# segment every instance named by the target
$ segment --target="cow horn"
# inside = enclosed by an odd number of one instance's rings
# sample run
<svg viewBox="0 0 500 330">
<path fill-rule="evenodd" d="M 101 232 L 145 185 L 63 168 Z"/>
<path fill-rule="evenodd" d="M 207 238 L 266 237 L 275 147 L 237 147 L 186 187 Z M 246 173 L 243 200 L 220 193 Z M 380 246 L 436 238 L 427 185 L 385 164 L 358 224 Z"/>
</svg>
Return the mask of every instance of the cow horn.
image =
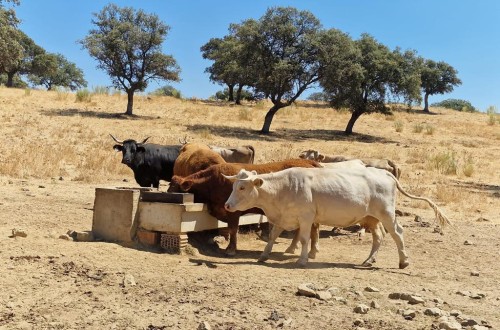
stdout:
<svg viewBox="0 0 500 330">
<path fill-rule="evenodd" d="M 116 143 L 123 144 L 123 141 L 121 141 L 117 139 L 111 134 L 109 134 Z"/>
<path fill-rule="evenodd" d="M 187 138 L 187 134 L 182 141 L 180 137 L 179 139 L 179 143 L 183 145 L 188 143 Z"/>
<path fill-rule="evenodd" d="M 137 144 L 141 145 L 144 144 L 145 142 L 146 144 L 146 141 L 151 137 L 148 137 L 146 138 L 141 142 Z"/>
<path fill-rule="evenodd" d="M 236 181 L 238 179 L 238 175 L 227 176 L 223 174 L 221 174 L 222 176 L 232 182 Z"/>
</svg>

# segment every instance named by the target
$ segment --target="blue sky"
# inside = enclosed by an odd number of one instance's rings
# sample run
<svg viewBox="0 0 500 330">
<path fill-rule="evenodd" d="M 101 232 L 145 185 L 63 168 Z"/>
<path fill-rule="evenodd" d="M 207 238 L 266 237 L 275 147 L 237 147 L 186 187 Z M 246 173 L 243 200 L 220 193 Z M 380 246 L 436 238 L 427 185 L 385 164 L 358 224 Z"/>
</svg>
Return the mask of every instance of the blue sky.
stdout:
<svg viewBox="0 0 500 330">
<path fill-rule="evenodd" d="M 448 98 L 456 98 L 468 100 L 483 112 L 490 104 L 500 108 L 500 0 L 469 1 L 461 0 L 432 0 L 412 1 L 390 0 L 335 0 L 299 1 L 255 0 L 251 1 L 203 0 L 117 0 L 113 2 L 120 6 L 128 6 L 158 15 L 171 29 L 164 44 L 164 52 L 173 55 L 181 68 L 181 83 L 171 83 L 187 97 L 207 98 L 223 87 L 210 82 L 204 70 L 211 62 L 203 60 L 199 48 L 213 37 L 222 37 L 227 34 L 230 23 L 238 23 L 245 19 L 261 17 L 269 6 L 291 6 L 301 10 L 310 10 L 321 22 L 323 27 L 340 29 L 356 39 L 365 31 L 391 48 L 414 49 L 423 57 L 448 63 L 457 69 L 463 83 L 450 94 L 430 96 L 431 103 Z M 97 64 L 77 42 L 88 34 L 91 27 L 92 13 L 99 12 L 109 1 L 96 0 L 86 1 L 51 0 L 21 0 L 21 5 L 16 7 L 17 16 L 23 21 L 19 27 L 48 52 L 60 53 L 83 70 L 90 87 L 110 85 L 109 77 L 96 68 Z M 165 82 L 151 83 L 148 91 L 161 87 Z"/>
</svg>

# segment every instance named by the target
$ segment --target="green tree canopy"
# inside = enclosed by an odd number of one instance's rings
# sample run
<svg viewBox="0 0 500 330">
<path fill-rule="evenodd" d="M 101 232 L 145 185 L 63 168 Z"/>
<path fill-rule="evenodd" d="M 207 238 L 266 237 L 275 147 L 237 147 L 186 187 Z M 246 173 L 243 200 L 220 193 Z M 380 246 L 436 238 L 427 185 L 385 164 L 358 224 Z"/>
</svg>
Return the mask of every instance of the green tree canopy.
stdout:
<svg viewBox="0 0 500 330">
<path fill-rule="evenodd" d="M 166 24 L 162 23 L 157 15 L 148 14 L 141 10 L 137 11 L 129 7 L 121 8 L 113 4 L 104 7 L 99 13 L 95 13 L 92 22 L 95 26 L 84 39 L 79 42 L 87 49 L 90 55 L 98 61 L 98 68 L 102 69 L 110 76 L 113 86 L 126 92 L 128 96 L 127 109 L 125 113 L 129 115 L 133 115 L 133 98 L 135 91 L 144 91 L 151 80 L 179 81 L 180 69 L 173 57 L 162 53 L 161 47 L 170 28 Z"/>
<path fill-rule="evenodd" d="M 452 109 L 459 111 L 470 112 L 474 112 L 478 110 L 468 101 L 459 99 L 447 99 L 436 103 L 434 103 L 430 106 L 437 107 L 441 107 L 445 108 Z"/>
<path fill-rule="evenodd" d="M 345 129 L 346 134 L 352 134 L 355 122 L 362 114 L 376 112 L 389 113 L 390 109 L 384 104 L 388 101 L 402 98 L 409 104 L 419 99 L 419 88 L 420 84 L 418 64 L 419 60 L 415 53 L 411 51 L 402 52 L 398 49 L 392 51 L 368 34 L 364 34 L 350 45 L 347 41 L 345 47 L 340 49 L 348 50 L 349 55 L 343 64 L 325 63 L 325 73 L 321 78 L 321 84 L 333 107 L 346 107 L 350 109 L 352 115 Z"/>
<path fill-rule="evenodd" d="M 28 79 L 35 85 L 43 85 L 49 90 L 57 86 L 69 88 L 74 91 L 82 87 L 86 87 L 87 83 L 81 69 L 77 68 L 75 64 L 69 61 L 61 54 L 45 53 L 34 57 L 30 72 Z"/>
<path fill-rule="evenodd" d="M 6 72 L 7 79 L 6 84 L 7 87 L 13 87 L 14 83 L 14 78 L 15 74 L 22 75 L 30 74 L 32 70 L 35 57 L 44 54 L 45 50 L 41 47 L 36 44 L 32 39 L 23 32 L 19 30 L 15 36 L 17 38 L 17 42 L 20 44 L 23 50 L 21 59 L 19 57 L 17 62 L 13 62 L 12 64 Z"/>
<path fill-rule="evenodd" d="M 21 39 L 20 32 L 17 27 L 18 22 L 15 13 L 12 9 L 4 9 L 0 1 L 0 73 L 6 73 L 16 67 L 23 57 L 23 48 L 19 41 Z"/>
<path fill-rule="evenodd" d="M 242 43 L 245 61 L 239 63 L 245 71 L 251 75 L 251 86 L 258 92 L 272 100 L 273 105 L 266 115 L 261 133 L 268 134 L 274 115 L 278 110 L 291 104 L 308 88 L 319 80 L 319 75 L 316 42 L 318 32 L 321 28 L 320 22 L 309 11 L 302 11 L 289 7 L 275 7 L 270 9 L 258 20 L 247 20 L 239 24 L 233 24 L 230 31 Z"/>
<path fill-rule="evenodd" d="M 450 65 L 442 61 L 438 62 L 431 60 L 425 60 L 421 70 L 421 88 L 424 94 L 424 107 L 423 111 L 429 112 L 428 103 L 428 99 L 429 95 L 444 94 L 453 91 L 454 87 L 459 85 L 463 82 L 457 77 L 458 72 Z"/>
</svg>

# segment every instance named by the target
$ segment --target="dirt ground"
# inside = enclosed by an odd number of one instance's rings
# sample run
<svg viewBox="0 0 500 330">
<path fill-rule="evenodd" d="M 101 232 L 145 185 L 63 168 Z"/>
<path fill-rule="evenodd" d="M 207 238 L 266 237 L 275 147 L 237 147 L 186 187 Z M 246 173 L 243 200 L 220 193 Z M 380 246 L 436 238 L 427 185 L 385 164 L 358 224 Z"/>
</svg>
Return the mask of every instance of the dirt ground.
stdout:
<svg viewBox="0 0 500 330">
<path fill-rule="evenodd" d="M 453 328 L 458 323 L 464 329 L 500 328 L 500 160 L 500 124 L 489 126 L 483 114 L 461 114 L 441 108 L 432 116 L 400 111 L 390 120 L 378 115 L 362 116 L 354 129 L 358 134 L 348 140 L 336 132 L 347 124 L 348 115 L 321 108 L 299 107 L 276 117 L 270 137 L 262 137 L 254 132 L 260 128 L 266 107 L 248 106 L 254 119 L 238 119 L 238 108 L 223 105 L 218 107 L 197 100 L 187 101 L 138 99 L 136 103 L 137 119 L 120 118 L 125 98 L 111 99 L 115 96 L 95 96 L 90 104 L 74 103 L 73 97 L 37 91 L 8 90 L 0 88 L 1 133 L 4 139 L 0 161 L 0 329 L 363 329 L 422 329 Z M 120 164 L 120 155 L 113 153 L 109 132 L 121 138 L 151 136 L 154 143 L 173 143 L 185 135 L 197 142 L 204 141 L 210 144 L 253 144 L 257 150 L 257 162 L 285 159 L 311 147 L 331 153 L 391 158 L 403 168 L 401 182 L 407 191 L 433 199 L 454 223 L 441 235 L 435 231 L 433 211 L 398 194 L 398 209 L 405 213 L 397 218 L 405 229 L 404 237 L 411 264 L 405 270 L 399 270 L 396 246 L 391 237 L 386 237 L 373 268 L 359 267 L 371 249 L 371 234 L 361 237 L 348 231 L 333 232 L 331 227 L 321 226 L 320 253 L 304 269 L 296 266 L 297 255 L 283 253 L 291 240 L 287 235 L 280 237 L 267 263 L 256 262 L 266 243 L 255 231 L 240 233 L 237 257 L 227 258 L 210 241 L 210 235 L 193 235 L 190 239 L 195 248 L 189 254 L 177 255 L 107 242 L 77 242 L 58 238 L 70 230 L 91 230 L 95 187 L 136 186 L 131 171 Z M 431 167 L 433 153 L 456 151 L 458 170 L 456 174 L 441 174 Z M 308 283 L 323 294 L 320 299 L 297 294 L 299 285 Z M 431 135 L 411 131 L 416 122 L 432 123 L 437 130 Z M 474 173 L 467 177 L 462 154 L 473 159 Z M 11 237 L 13 228 L 25 231 L 27 237 Z M 403 132 L 395 132 L 394 122 L 399 120 L 405 124 Z M 360 305 L 371 307 L 365 314 L 355 312 Z M 402 299 L 393 299 L 396 293 L 406 293 Z"/>
</svg>

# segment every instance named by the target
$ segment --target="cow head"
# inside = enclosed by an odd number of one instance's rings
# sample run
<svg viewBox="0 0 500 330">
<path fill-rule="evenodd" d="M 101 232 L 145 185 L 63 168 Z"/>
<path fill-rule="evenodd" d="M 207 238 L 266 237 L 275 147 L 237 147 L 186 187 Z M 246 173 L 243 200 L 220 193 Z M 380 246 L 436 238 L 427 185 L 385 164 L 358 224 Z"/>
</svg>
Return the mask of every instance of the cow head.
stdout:
<svg viewBox="0 0 500 330">
<path fill-rule="evenodd" d="M 187 192 L 191 189 L 193 184 L 193 180 L 185 179 L 179 176 L 175 175 L 174 175 L 171 180 L 167 192 L 180 193 Z"/>
<path fill-rule="evenodd" d="M 324 159 L 324 156 L 319 153 L 319 151 L 311 149 L 310 149 L 302 152 L 299 156 L 299 158 L 303 159 L 307 159 L 311 160 L 320 161 Z"/>
<path fill-rule="evenodd" d="M 227 211 L 231 212 L 240 211 L 244 211 L 256 206 L 255 203 L 259 194 L 258 189 L 264 184 L 264 180 L 257 176 L 257 171 L 247 171 L 243 169 L 235 176 L 227 176 L 223 175 L 227 180 L 233 181 L 233 188 L 232 192 L 224 206 Z"/>
<path fill-rule="evenodd" d="M 145 152 L 145 149 L 143 145 L 150 137 L 145 138 L 142 142 L 137 142 L 134 140 L 130 139 L 122 141 L 118 140 L 114 136 L 110 134 L 110 135 L 117 144 L 113 146 L 113 149 L 117 151 L 121 151 L 123 155 L 122 159 L 122 163 L 130 167 L 134 164 L 134 160 L 138 159 L 137 155 Z"/>
</svg>

